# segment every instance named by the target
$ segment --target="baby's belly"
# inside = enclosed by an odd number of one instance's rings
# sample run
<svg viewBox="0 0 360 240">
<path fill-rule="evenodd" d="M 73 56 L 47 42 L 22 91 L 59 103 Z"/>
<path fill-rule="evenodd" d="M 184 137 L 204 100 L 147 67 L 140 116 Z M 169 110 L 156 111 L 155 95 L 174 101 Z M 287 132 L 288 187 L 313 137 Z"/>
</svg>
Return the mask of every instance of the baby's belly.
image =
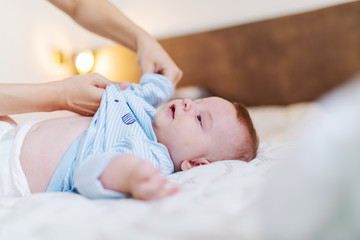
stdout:
<svg viewBox="0 0 360 240">
<path fill-rule="evenodd" d="M 20 156 L 20 161 L 24 172 L 29 184 L 32 193 L 46 191 L 48 185 L 58 165 L 68 148 L 75 139 L 82 134 L 89 125 L 92 117 L 67 117 L 65 118 L 60 118 L 52 119 L 40 122 L 34 125 L 26 136 L 23 143 Z"/>
</svg>

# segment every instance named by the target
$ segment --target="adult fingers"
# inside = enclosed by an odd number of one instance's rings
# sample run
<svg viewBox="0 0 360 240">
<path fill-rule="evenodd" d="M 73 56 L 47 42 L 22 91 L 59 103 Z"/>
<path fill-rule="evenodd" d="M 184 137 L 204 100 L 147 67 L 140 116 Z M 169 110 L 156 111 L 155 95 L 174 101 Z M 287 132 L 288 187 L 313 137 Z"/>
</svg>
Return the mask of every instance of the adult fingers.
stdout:
<svg viewBox="0 0 360 240">
<path fill-rule="evenodd" d="M 121 88 L 119 89 L 124 90 L 128 88 L 130 84 L 129 82 L 120 82 L 116 84 Z"/>
<path fill-rule="evenodd" d="M 140 70 L 142 74 L 150 73 L 154 73 L 155 72 L 154 69 L 155 69 L 154 64 L 153 62 L 145 61 L 141 61 L 140 63 L 139 61 Z"/>
<path fill-rule="evenodd" d="M 178 68 L 174 68 L 175 67 L 171 68 L 165 69 L 161 73 L 176 85 L 179 82 L 183 75 L 183 72 Z"/>
<path fill-rule="evenodd" d="M 114 83 L 114 82 L 97 73 L 91 73 L 87 75 L 93 80 L 93 83 L 96 87 L 105 89 L 108 84 Z"/>
</svg>

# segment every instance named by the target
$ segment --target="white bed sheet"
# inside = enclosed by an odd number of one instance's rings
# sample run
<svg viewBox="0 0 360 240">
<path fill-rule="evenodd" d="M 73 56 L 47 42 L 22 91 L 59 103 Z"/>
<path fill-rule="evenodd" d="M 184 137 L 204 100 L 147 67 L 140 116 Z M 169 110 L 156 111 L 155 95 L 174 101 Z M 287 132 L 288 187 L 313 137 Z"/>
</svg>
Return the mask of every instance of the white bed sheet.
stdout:
<svg viewBox="0 0 360 240">
<path fill-rule="evenodd" d="M 248 163 L 237 161 L 225 161 L 195 168 L 185 172 L 181 172 L 170 176 L 170 184 L 180 184 L 180 191 L 173 196 L 161 200 L 146 202 L 131 199 L 113 200 L 89 200 L 76 194 L 58 193 L 50 193 L 35 194 L 25 198 L 15 199 L 0 199 L 0 239 L 152 239 L 156 240 L 167 239 L 262 239 L 262 228 L 259 216 L 259 192 L 262 188 L 264 179 L 268 170 L 274 165 L 287 147 L 296 126 L 304 114 L 313 109 L 314 104 L 303 103 L 284 107 L 261 107 L 249 109 L 262 141 L 257 158 Z"/>
</svg>

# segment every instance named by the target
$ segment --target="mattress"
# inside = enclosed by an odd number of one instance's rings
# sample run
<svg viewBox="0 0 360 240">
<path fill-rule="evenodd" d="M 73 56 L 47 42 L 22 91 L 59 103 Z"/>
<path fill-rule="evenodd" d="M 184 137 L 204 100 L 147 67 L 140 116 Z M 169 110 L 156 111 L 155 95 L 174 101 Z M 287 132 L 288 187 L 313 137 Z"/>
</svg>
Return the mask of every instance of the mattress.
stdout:
<svg viewBox="0 0 360 240">
<path fill-rule="evenodd" d="M 0 239 L 157 239 L 261 239 L 262 229 L 259 212 L 259 194 L 262 190 L 267 173 L 279 160 L 284 152 L 291 147 L 291 139 L 295 132 L 296 127 L 307 112 L 317 109 L 315 103 L 301 103 L 287 106 L 277 106 L 257 107 L 249 109 L 261 141 L 257 157 L 248 163 L 234 160 L 229 160 L 197 167 L 184 172 L 179 172 L 169 176 L 169 184 L 176 184 L 180 186 L 179 192 L 172 196 L 163 199 L 146 202 L 132 199 L 110 200 L 90 200 L 76 194 L 66 193 L 42 193 L 23 198 L 14 198 L 0 199 Z"/>
</svg>

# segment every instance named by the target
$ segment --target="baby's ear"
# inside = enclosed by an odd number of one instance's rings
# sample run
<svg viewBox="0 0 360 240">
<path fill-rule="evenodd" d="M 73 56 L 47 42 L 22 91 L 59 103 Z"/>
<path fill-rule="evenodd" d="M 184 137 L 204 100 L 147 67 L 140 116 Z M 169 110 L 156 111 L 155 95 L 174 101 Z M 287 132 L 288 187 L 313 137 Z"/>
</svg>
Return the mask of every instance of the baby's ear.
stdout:
<svg viewBox="0 0 360 240">
<path fill-rule="evenodd" d="M 185 171 L 197 166 L 209 164 L 211 162 L 204 158 L 198 158 L 196 159 L 189 160 L 185 160 L 181 163 L 180 167 L 182 171 Z"/>
</svg>

